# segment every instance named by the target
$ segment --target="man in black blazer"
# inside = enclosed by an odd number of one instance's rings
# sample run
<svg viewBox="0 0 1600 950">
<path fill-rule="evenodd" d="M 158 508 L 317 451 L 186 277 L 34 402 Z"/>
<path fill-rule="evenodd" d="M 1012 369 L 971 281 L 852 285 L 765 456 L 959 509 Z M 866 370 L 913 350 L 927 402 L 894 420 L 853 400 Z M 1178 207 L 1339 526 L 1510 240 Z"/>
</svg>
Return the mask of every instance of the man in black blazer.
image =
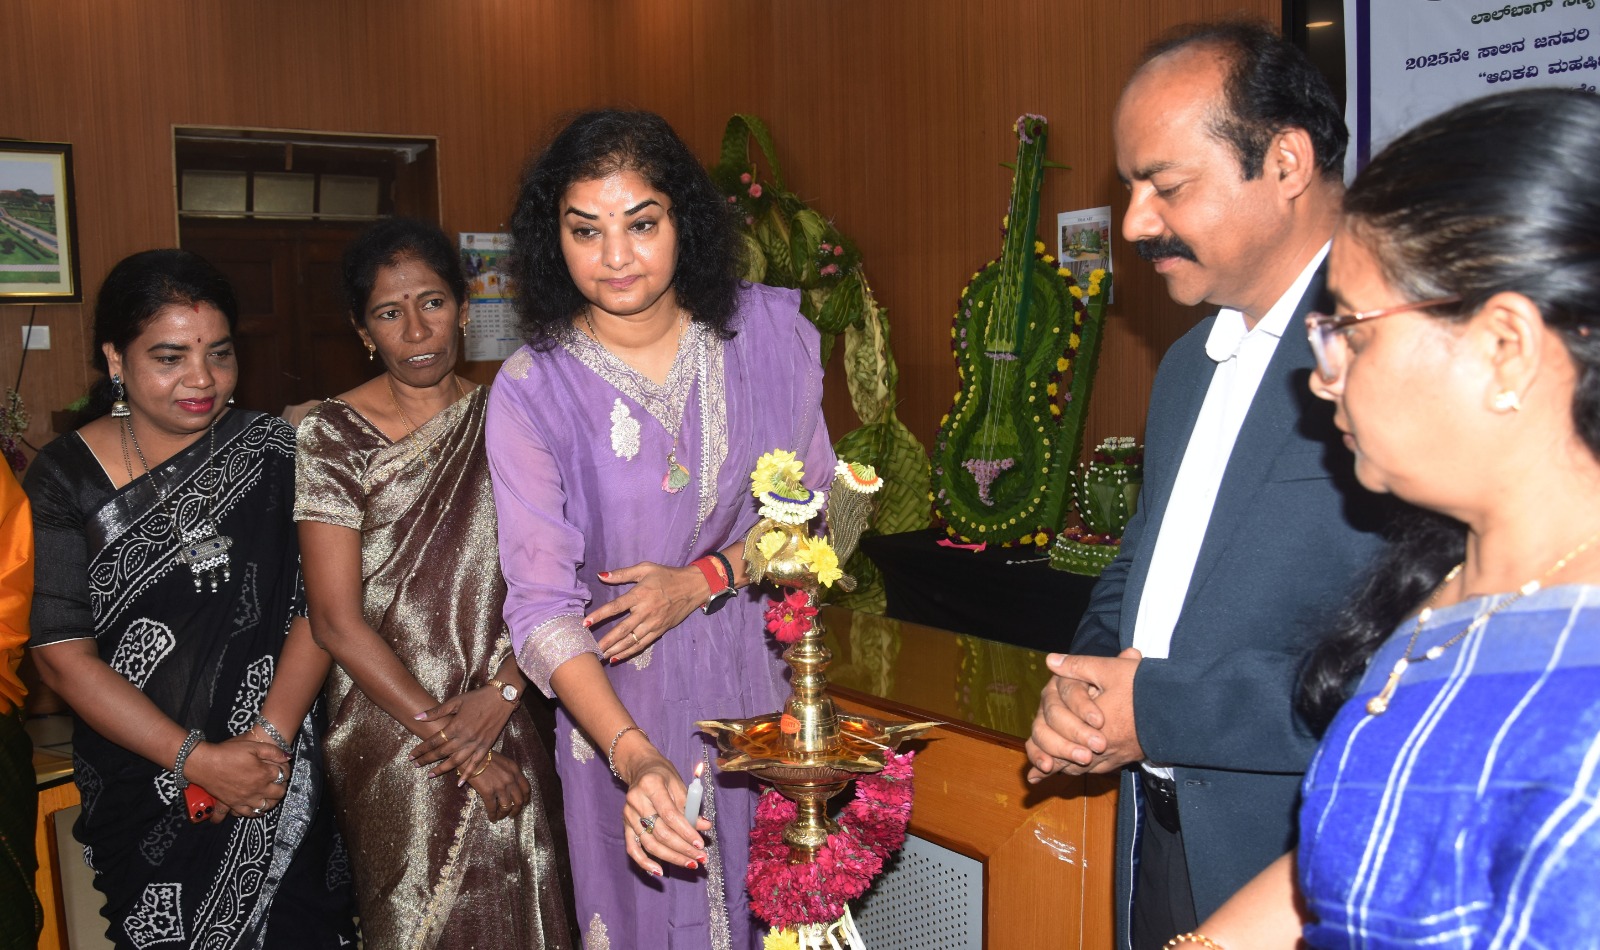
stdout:
<svg viewBox="0 0 1600 950">
<path fill-rule="evenodd" d="M 1159 365 L 1147 418 L 1143 490 L 1118 557 L 1100 578 L 1068 656 L 1055 656 L 1028 748 L 1031 781 L 1053 772 L 1123 772 L 1117 874 L 1119 944 L 1145 950 L 1190 929 L 1292 844 L 1298 783 L 1316 743 L 1292 711 L 1298 663 L 1378 549 L 1379 500 L 1357 487 L 1328 405 L 1311 397 L 1306 384 L 1313 360 L 1303 328 L 1306 312 L 1324 308 L 1322 262 L 1337 222 L 1347 133 L 1328 86 L 1300 52 L 1264 26 L 1234 22 L 1190 27 L 1153 48 L 1124 89 L 1114 117 L 1118 169 L 1131 194 L 1122 232 L 1164 277 L 1175 301 L 1223 308 L 1176 342 Z"/>
</svg>

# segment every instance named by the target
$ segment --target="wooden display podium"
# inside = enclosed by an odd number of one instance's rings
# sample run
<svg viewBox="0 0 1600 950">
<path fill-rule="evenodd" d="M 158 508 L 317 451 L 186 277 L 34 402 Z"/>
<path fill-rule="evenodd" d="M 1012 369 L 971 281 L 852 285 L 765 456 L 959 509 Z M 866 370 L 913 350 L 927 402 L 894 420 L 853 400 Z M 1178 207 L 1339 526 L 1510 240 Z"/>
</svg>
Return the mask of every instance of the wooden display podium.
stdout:
<svg viewBox="0 0 1600 950">
<path fill-rule="evenodd" d="M 880 617 L 827 608 L 821 615 L 834 661 L 828 672 L 831 693 L 842 709 L 900 720 L 938 720 L 945 723 L 905 747 L 916 749 L 915 794 L 909 832 L 980 862 L 984 870 L 984 947 L 998 950 L 1017 948 L 1071 948 L 1109 950 L 1114 944 L 1113 881 L 1117 776 L 1055 777 L 1039 786 L 1026 785 L 1024 746 L 1041 690 L 1051 675 L 1040 652 Z"/>
</svg>

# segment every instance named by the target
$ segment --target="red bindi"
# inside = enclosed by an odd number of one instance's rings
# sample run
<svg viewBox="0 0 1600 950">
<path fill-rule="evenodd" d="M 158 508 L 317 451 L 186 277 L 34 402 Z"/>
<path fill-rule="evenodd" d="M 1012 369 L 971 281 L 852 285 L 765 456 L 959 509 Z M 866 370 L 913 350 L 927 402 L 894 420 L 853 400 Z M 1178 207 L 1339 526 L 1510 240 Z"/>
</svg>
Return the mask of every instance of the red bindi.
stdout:
<svg viewBox="0 0 1600 950">
<path fill-rule="evenodd" d="M 409 300 L 410 294 L 408 293 L 404 293 L 403 295 L 403 299 L 408 300 Z"/>
</svg>

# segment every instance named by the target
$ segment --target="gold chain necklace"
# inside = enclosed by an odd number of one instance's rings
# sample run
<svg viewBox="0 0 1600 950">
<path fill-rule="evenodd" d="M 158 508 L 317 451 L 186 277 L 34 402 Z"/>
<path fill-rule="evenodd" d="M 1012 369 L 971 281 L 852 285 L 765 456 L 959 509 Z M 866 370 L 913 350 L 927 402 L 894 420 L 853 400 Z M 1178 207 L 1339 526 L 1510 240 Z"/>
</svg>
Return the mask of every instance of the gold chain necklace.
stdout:
<svg viewBox="0 0 1600 950">
<path fill-rule="evenodd" d="M 663 491 L 674 494 L 679 492 L 688 485 L 691 479 L 690 473 L 676 458 L 676 450 L 682 425 L 682 409 L 680 408 L 670 430 L 672 441 L 666 460 L 667 466 L 661 485 Z M 590 308 L 586 306 L 584 310 L 584 317 L 589 335 L 594 342 L 609 352 L 609 349 L 599 338 L 590 314 Z M 678 353 L 681 353 L 684 335 L 688 321 L 687 313 L 680 308 L 679 315 L 680 330 L 674 360 L 676 365 Z M 671 409 L 669 397 L 669 416 Z"/>
<path fill-rule="evenodd" d="M 407 414 L 398 401 L 392 380 L 392 376 L 385 374 L 386 382 L 392 405 L 400 416 L 407 429 L 408 438 L 416 437 L 417 427 L 413 425 Z M 420 457 L 424 462 L 426 468 L 431 469 L 433 462 L 433 451 L 435 444 L 435 439 L 430 438 L 424 442 L 420 451 L 413 443 L 413 461 Z M 458 394 L 458 398 L 464 397 L 466 393 L 459 377 L 452 375 Z"/>
<path fill-rule="evenodd" d="M 209 498 L 211 507 L 188 531 L 181 528 L 177 511 L 168 495 L 156 481 L 136 436 L 131 415 L 121 417 L 122 425 L 119 429 L 122 453 L 130 484 L 134 479 L 128 448 L 130 439 L 144 470 L 171 525 L 173 534 L 178 542 L 178 559 L 190 568 L 196 591 L 202 590 L 202 577 L 207 581 L 212 592 L 219 590 L 218 571 L 222 575 L 221 582 L 231 581 L 230 558 L 228 551 L 234 542 L 217 530 L 214 515 L 215 495 Z M 216 460 L 215 437 L 215 420 L 209 427 L 209 443 L 208 462 Z"/>
<path fill-rule="evenodd" d="M 1435 589 L 1418 615 L 1404 654 L 1396 661 L 1379 693 L 1367 702 L 1366 709 L 1370 715 L 1379 715 L 1387 710 L 1403 674 L 1411 664 L 1440 658 L 1448 649 L 1485 626 L 1492 617 L 1523 598 L 1540 590 L 1545 582 L 1600 540 L 1598 531 L 1562 557 L 1540 577 L 1526 582 L 1517 591 L 1471 621 L 1467 627 L 1447 640 L 1428 649 L 1423 655 L 1413 658 L 1412 652 L 1425 624 L 1432 616 L 1435 603 L 1441 594 L 1460 574 L 1464 567 L 1464 561 L 1452 568 Z"/>
</svg>

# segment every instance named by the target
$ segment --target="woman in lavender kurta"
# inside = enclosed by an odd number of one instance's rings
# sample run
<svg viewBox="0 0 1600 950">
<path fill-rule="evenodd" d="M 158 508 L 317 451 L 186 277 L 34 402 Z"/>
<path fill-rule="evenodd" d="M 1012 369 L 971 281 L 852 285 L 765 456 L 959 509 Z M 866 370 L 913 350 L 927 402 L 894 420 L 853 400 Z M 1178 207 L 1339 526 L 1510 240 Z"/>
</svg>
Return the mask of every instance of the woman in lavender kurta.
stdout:
<svg viewBox="0 0 1600 950">
<path fill-rule="evenodd" d="M 527 345 L 507 360 L 491 393 L 487 431 L 508 594 L 505 613 L 520 664 L 532 683 L 560 699 L 556 759 L 562 780 L 579 921 L 587 948 L 755 948 L 761 944 L 742 889 L 756 793 L 744 775 L 709 770 L 703 818 L 694 826 L 684 817 L 684 773 L 715 755 L 696 720 L 771 713 L 786 695 L 781 662 L 763 632 L 763 599 L 749 591 L 723 596 L 745 582 L 742 539 L 758 518 L 749 494 L 749 476 L 761 453 L 783 447 L 801 457 L 814 487 L 822 488 L 835 463 L 820 412 L 819 334 L 798 311 L 798 294 L 736 281 L 736 241 L 726 205 L 682 143 L 658 116 L 604 111 L 582 115 L 552 141 L 524 179 L 513 222 L 513 274 Z"/>
</svg>

